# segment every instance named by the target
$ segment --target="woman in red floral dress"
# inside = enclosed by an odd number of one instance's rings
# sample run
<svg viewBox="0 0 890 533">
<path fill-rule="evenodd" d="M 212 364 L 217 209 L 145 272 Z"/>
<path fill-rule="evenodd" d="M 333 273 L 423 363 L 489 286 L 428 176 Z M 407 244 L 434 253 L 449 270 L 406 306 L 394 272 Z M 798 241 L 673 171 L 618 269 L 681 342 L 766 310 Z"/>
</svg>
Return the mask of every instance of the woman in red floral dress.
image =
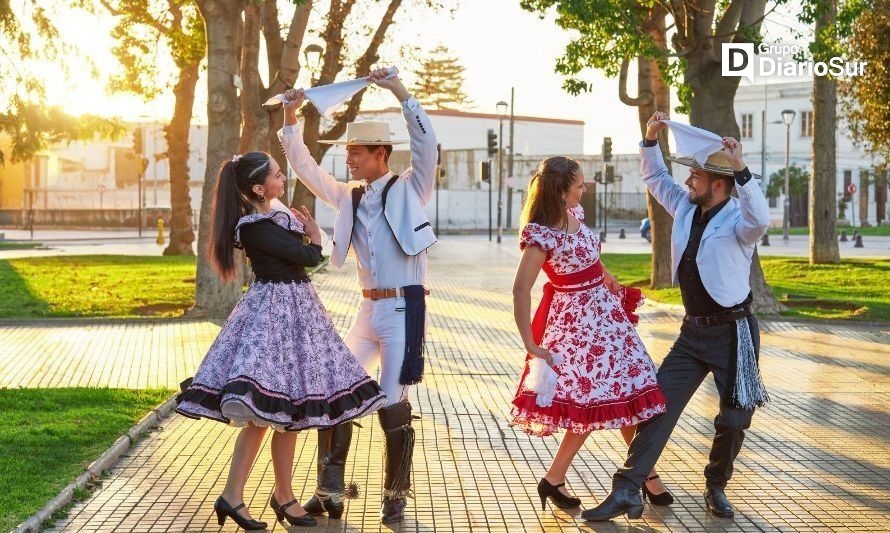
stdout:
<svg viewBox="0 0 890 533">
<path fill-rule="evenodd" d="M 583 213 L 579 203 L 585 188 L 583 174 L 577 162 L 564 157 L 552 157 L 539 164 L 531 181 L 522 219 L 524 226 L 519 240 L 523 253 L 513 287 L 515 320 L 528 354 L 527 361 L 542 357 L 556 372 L 556 388 L 552 402 L 539 402 L 528 381 L 529 365 L 525 367 L 512 407 L 513 423 L 533 435 L 548 436 L 561 428 L 567 431 L 549 470 L 537 487 L 544 507 L 548 497 L 561 509 L 580 506 L 580 499 L 572 497 L 564 490 L 566 471 L 591 430 L 620 428 L 627 443 L 634 437 L 635 425 L 665 412 L 665 400 L 657 384 L 654 365 L 634 327 L 637 317 L 633 313 L 643 298 L 637 289 L 622 287 L 600 261 L 600 242 L 598 236 L 582 223 Z M 653 503 L 670 504 L 673 497 L 661 486 L 654 471 L 643 490 Z M 551 281 L 544 286 L 544 296 L 532 322 L 531 317 L 531 290 L 542 268 Z M 554 366 L 554 354 L 559 364 Z M 551 403 L 544 408 L 539 403 Z"/>
</svg>

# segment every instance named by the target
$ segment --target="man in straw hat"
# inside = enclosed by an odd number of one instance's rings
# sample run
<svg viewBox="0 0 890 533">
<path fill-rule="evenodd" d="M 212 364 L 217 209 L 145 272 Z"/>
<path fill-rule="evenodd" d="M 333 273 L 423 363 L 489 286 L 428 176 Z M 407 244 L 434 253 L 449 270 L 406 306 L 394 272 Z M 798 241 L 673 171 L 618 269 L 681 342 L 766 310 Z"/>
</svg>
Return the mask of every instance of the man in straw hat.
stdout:
<svg viewBox="0 0 890 533">
<path fill-rule="evenodd" d="M 672 267 L 674 283 L 679 283 L 686 313 L 679 336 L 658 370 L 657 381 L 667 400 L 667 413 L 639 425 L 624 465 L 613 475 L 612 492 L 600 505 L 581 514 L 586 521 L 600 521 L 626 514 L 631 518 L 639 518 L 643 510 L 640 488 L 658 459 L 686 405 L 710 371 L 713 375 L 720 398 L 719 413 L 714 420 L 715 432 L 708 463 L 704 471 L 706 480 L 705 505 L 709 512 L 720 517 L 732 517 L 735 512 L 724 491 L 733 471 L 733 463 L 741 448 L 745 429 L 749 427 L 754 409 L 768 400 L 758 370 L 759 331 L 751 310 L 752 295 L 749 284 L 749 274 L 756 243 L 766 231 L 770 220 L 767 202 L 759 185 L 743 162 L 741 145 L 737 140 L 683 125 L 674 126 L 663 112 L 657 112 L 650 118 L 641 150 L 643 180 L 652 196 L 674 217 L 672 233 Z M 657 142 L 657 133 L 670 125 L 679 145 L 693 146 L 697 141 L 687 136 L 700 136 L 704 147 L 715 138 L 717 150 L 704 163 L 691 158 L 671 158 L 674 162 L 691 167 L 684 187 L 675 182 L 665 166 Z M 730 196 L 734 188 L 739 198 Z"/>
<path fill-rule="evenodd" d="M 409 490 L 414 437 L 408 387 L 422 380 L 426 307 L 427 249 L 437 241 L 424 209 L 434 193 L 437 158 L 437 141 L 428 116 L 398 78 L 386 69 L 379 69 L 370 74 L 369 81 L 392 92 L 401 104 L 410 138 L 411 168 L 397 175 L 389 170 L 388 161 L 394 144 L 407 141 L 392 140 L 388 124 L 383 122 L 356 122 L 347 124 L 345 141 L 320 141 L 346 146 L 346 162 L 353 180 L 340 182 L 319 167 L 304 144 L 297 125 L 297 111 L 304 99 L 303 89 L 285 92 L 285 125 L 278 134 L 288 160 L 298 177 L 316 197 L 337 210 L 330 263 L 341 268 L 350 247 L 354 249 L 363 298 L 354 324 L 344 341 L 370 374 L 379 366 L 379 382 L 388 398 L 388 404 L 377 413 L 385 441 L 385 473 L 381 518 L 384 523 L 398 522 L 403 518 Z M 327 513 L 332 518 L 340 518 L 344 508 L 344 491 L 344 471 L 352 434 L 352 424 L 346 424 L 318 432 L 318 483 L 316 494 L 304 507 L 311 514 Z"/>
</svg>

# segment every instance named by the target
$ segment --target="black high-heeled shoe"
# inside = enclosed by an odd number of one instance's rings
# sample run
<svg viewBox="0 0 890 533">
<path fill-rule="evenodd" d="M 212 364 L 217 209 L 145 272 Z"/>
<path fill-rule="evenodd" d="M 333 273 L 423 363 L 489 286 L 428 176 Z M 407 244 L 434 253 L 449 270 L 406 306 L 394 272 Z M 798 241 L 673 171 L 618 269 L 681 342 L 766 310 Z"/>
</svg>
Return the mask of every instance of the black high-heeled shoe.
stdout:
<svg viewBox="0 0 890 533">
<path fill-rule="evenodd" d="M 232 518 L 238 526 L 245 530 L 251 531 L 256 530 L 263 530 L 267 529 L 267 523 L 252 519 L 246 518 L 238 514 L 237 511 L 245 507 L 244 503 L 233 507 L 221 495 L 215 502 L 214 507 L 218 520 L 218 524 L 221 526 L 225 524 L 226 518 Z"/>
<path fill-rule="evenodd" d="M 581 501 L 579 498 L 568 496 L 559 491 L 559 487 L 564 487 L 565 483 L 554 485 L 550 484 L 546 479 L 542 478 L 537 486 L 537 490 L 541 500 L 542 506 L 542 511 L 546 509 L 546 502 L 548 498 L 560 509 L 572 509 L 581 505 Z"/>
<path fill-rule="evenodd" d="M 654 505 L 663 506 L 668 506 L 675 502 L 671 493 L 668 491 L 658 494 L 654 494 L 649 490 L 644 482 L 642 489 L 642 496 L 644 500 L 647 499 Z M 656 475 L 651 477 L 648 477 L 646 481 L 657 479 L 661 476 Z"/>
<path fill-rule="evenodd" d="M 294 526 L 304 526 L 309 527 L 314 526 L 318 523 L 315 518 L 309 514 L 305 514 L 301 516 L 293 516 L 286 513 L 285 509 L 299 502 L 295 499 L 280 506 L 272 495 L 271 497 L 270 495 L 269 504 L 275 513 L 277 520 L 280 522 L 286 521 Z"/>
</svg>

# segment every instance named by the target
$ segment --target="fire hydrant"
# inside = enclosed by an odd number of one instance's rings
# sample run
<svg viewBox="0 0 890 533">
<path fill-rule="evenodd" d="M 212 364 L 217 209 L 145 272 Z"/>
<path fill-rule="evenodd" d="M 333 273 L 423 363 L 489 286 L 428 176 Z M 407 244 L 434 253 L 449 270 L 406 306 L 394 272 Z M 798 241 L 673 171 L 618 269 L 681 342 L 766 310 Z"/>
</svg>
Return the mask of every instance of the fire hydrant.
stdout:
<svg viewBox="0 0 890 533">
<path fill-rule="evenodd" d="M 164 231 L 164 222 L 162 218 L 157 219 L 157 225 L 158 233 L 156 242 L 159 246 L 165 244 Z"/>
</svg>

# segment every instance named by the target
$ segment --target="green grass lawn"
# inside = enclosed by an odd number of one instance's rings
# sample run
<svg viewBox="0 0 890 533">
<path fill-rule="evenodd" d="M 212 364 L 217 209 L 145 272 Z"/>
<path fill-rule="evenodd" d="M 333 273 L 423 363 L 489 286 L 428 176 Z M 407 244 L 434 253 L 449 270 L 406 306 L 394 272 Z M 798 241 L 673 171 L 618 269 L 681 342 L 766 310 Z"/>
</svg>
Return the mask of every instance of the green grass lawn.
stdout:
<svg viewBox="0 0 890 533">
<path fill-rule="evenodd" d="M 190 257 L 75 256 L 0 260 L 0 285 L 4 290 L 4 298 L 0 299 L 0 317 L 15 318 L 82 316 L 97 317 L 180 316 L 193 304 L 195 259 Z M 846 260 L 843 264 L 810 266 L 805 258 L 760 257 L 767 279 L 779 299 L 793 307 L 786 315 L 801 317 L 890 321 L 890 260 Z M 680 304 L 679 288 L 648 290 L 650 256 L 646 254 L 603 254 L 603 260 L 622 283 L 644 288 L 648 298 L 658 302 Z"/>
<path fill-rule="evenodd" d="M 890 236 L 890 226 L 872 226 L 868 227 L 838 227 L 836 230 L 838 237 L 842 231 L 846 231 L 848 236 L 852 236 L 854 229 L 864 236 L 862 237 L 875 236 Z M 809 235 L 809 227 L 794 227 L 789 229 L 789 235 Z M 782 235 L 783 231 L 781 227 L 777 228 L 770 228 L 768 231 L 770 235 Z"/>
<path fill-rule="evenodd" d="M 11 250 L 32 249 L 37 248 L 42 246 L 42 243 L 28 242 L 18 242 L 0 241 L 0 250 Z"/>
<path fill-rule="evenodd" d="M 96 317 L 122 317 L 145 316 L 169 317 L 180 316 L 194 303 L 195 257 L 73 256 L 0 260 L 0 285 L 3 289 L 4 297 L 0 299 L 0 317 L 28 318 L 85 316 Z"/>
<path fill-rule="evenodd" d="M 173 392 L 168 390 L 131 390 L 84 388 L 62 388 L 58 389 L 0 389 L 0 530 L 9 531 L 38 510 L 83 472 L 88 465 L 150 410 L 165 400 Z"/>
<path fill-rule="evenodd" d="M 795 317 L 820 318 L 839 318 L 872 321 L 890 321 L 890 260 L 845 260 L 841 265 L 810 265 L 806 258 L 760 257 L 765 277 L 777 297 L 791 309 L 783 315 Z M 648 289 L 651 257 L 647 254 L 603 254 L 603 261 L 622 283 L 643 288 L 648 298 L 657 302 L 682 304 L 678 288 L 658 289 Z"/>
</svg>

